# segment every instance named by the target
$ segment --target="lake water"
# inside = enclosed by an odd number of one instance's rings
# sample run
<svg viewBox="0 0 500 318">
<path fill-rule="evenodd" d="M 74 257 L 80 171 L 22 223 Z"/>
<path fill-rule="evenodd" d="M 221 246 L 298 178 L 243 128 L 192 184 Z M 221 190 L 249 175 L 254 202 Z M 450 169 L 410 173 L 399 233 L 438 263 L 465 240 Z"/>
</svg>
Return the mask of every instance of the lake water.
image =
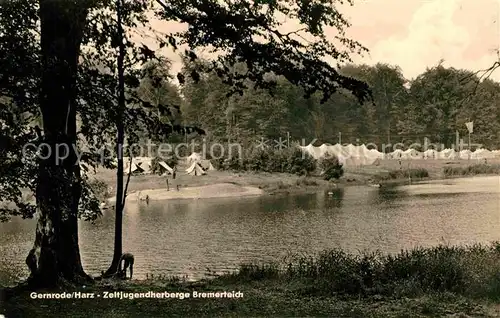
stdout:
<svg viewBox="0 0 500 318">
<path fill-rule="evenodd" d="M 335 190 L 332 195 L 325 192 L 311 194 L 199 200 L 171 201 L 143 203 L 127 203 L 124 219 L 124 250 L 135 254 L 134 274 L 139 280 L 149 274 L 186 275 L 191 279 L 201 279 L 209 271 L 222 272 L 236 269 L 240 263 L 277 260 L 294 253 L 314 253 L 331 248 L 342 248 L 354 253 L 365 250 L 394 253 L 407 248 L 445 244 L 489 243 L 500 239 L 500 177 L 479 177 L 468 179 L 459 179 L 385 188 L 351 187 Z M 28 275 L 24 261 L 33 241 L 35 224 L 33 220 L 15 219 L 8 223 L 0 224 L 0 285 L 10 284 Z M 83 265 L 88 273 L 96 275 L 107 268 L 112 257 L 114 218 L 110 211 L 94 224 L 80 222 L 80 242 Z"/>
</svg>

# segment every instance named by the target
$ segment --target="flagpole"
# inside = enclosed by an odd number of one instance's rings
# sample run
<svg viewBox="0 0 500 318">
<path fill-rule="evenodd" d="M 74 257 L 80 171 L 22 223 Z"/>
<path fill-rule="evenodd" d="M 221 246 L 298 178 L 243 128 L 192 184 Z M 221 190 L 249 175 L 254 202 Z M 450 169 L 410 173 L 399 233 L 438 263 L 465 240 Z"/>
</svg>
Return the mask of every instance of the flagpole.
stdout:
<svg viewBox="0 0 500 318">
<path fill-rule="evenodd" d="M 471 155 L 471 134 L 473 130 L 473 121 L 468 121 L 466 124 L 466 125 L 468 132 L 468 145 L 469 155 L 468 157 L 470 161 Z M 470 120 L 469 118 L 468 120 Z"/>
<path fill-rule="evenodd" d="M 471 134 L 469 130 L 468 139 L 468 144 L 469 154 L 469 158 L 470 160 L 471 145 Z"/>
</svg>

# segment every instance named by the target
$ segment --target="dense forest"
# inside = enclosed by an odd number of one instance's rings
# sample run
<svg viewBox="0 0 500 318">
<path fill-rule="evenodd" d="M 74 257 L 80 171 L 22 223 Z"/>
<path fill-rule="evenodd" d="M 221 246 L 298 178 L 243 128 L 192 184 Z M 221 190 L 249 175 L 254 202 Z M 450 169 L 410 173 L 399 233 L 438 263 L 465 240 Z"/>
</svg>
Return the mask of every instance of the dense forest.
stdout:
<svg viewBox="0 0 500 318">
<path fill-rule="evenodd" d="M 368 143 L 385 144 L 422 142 L 425 136 L 432 142 L 442 143 L 448 146 L 455 142 L 455 133 L 457 129 L 462 137 L 468 133 L 464 122 L 474 121 L 473 143 L 480 143 L 489 148 L 498 148 L 500 144 L 500 85 L 489 79 L 481 79 L 471 71 L 445 67 L 440 64 L 427 70 L 412 80 L 405 79 L 400 67 L 380 63 L 373 66 L 363 65 L 345 65 L 340 71 L 345 75 L 367 82 L 373 93 L 373 102 L 360 103 L 350 93 L 337 92 L 324 103 L 320 103 L 320 96 L 315 95 L 305 99 L 303 91 L 280 77 L 275 77 L 276 85 L 269 91 L 251 87 L 228 97 L 229 87 L 215 73 L 203 74 L 197 82 L 190 80 L 178 90 L 173 80 L 165 75 L 163 84 L 152 90 L 151 79 L 144 79 L 142 89 L 154 98 L 155 104 L 164 103 L 180 107 L 179 121 L 203 128 L 207 134 L 206 138 L 211 141 L 226 142 L 254 143 L 262 138 L 270 140 L 287 140 L 289 135 L 292 141 L 310 141 L 317 139 L 316 144 L 327 143 Z M 187 77 L 192 71 L 203 67 L 203 61 L 194 63 L 184 58 L 182 73 Z M 170 65 L 167 61 L 154 64 L 158 74 L 168 74 Z M 233 70 L 238 73 L 244 73 L 244 65 Z"/>
</svg>

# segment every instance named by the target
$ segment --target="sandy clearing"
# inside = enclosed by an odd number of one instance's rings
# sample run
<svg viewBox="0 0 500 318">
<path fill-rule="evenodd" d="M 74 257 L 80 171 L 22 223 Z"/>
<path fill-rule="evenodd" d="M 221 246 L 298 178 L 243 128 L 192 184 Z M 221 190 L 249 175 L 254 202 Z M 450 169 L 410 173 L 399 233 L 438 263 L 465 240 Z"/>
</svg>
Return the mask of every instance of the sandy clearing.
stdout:
<svg viewBox="0 0 500 318">
<path fill-rule="evenodd" d="M 238 197 L 262 195 L 265 192 L 257 187 L 243 186 L 227 183 L 218 183 L 220 184 L 205 185 L 203 186 L 180 188 L 178 192 L 176 189 L 170 189 L 169 192 L 166 188 L 160 189 L 148 189 L 132 192 L 128 194 L 127 199 L 131 201 L 143 200 L 147 197 L 151 200 L 185 199 L 223 198 L 232 197 Z M 115 198 L 111 198 L 107 201 L 112 202 L 116 199 Z"/>
</svg>

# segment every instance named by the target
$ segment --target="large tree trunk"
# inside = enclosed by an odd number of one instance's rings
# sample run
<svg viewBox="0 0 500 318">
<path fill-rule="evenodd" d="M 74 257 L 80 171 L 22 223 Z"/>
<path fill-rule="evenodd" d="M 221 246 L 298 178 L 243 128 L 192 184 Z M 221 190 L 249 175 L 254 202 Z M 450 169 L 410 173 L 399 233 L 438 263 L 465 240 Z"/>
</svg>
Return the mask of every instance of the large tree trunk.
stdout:
<svg viewBox="0 0 500 318">
<path fill-rule="evenodd" d="M 124 197 L 125 196 L 123 182 L 124 177 L 123 164 L 124 126 L 125 98 L 124 68 L 125 48 L 123 41 L 122 14 L 122 0 L 116 0 L 117 4 L 118 37 L 120 37 L 119 54 L 117 62 L 119 87 L 118 88 L 119 93 L 118 100 L 118 114 L 116 122 L 117 128 L 117 143 L 116 147 L 118 160 L 117 175 L 117 184 L 115 208 L 115 225 L 114 252 L 112 262 L 110 266 L 104 275 L 105 277 L 115 275 L 119 269 L 122 252 L 122 233 L 123 211 L 125 202 Z"/>
<path fill-rule="evenodd" d="M 81 192 L 80 168 L 76 161 L 76 75 L 82 37 L 88 11 L 89 1 L 59 0 L 40 0 L 41 42 L 41 49 L 43 68 L 40 106 L 42 111 L 44 134 L 43 142 L 46 144 L 40 164 L 36 195 L 38 220 L 34 245 L 26 260 L 31 272 L 28 283 L 37 287 L 51 287 L 64 282 L 79 283 L 90 280 L 82 268 L 78 242 L 78 208 Z"/>
<path fill-rule="evenodd" d="M 122 124 L 118 124 L 117 151 L 118 160 L 117 177 L 117 184 L 115 208 L 115 227 L 114 246 L 114 250 L 112 262 L 110 266 L 106 272 L 105 271 L 104 277 L 108 277 L 112 276 L 116 274 L 119 268 L 122 251 L 122 226 L 123 218 L 124 196 L 124 189 L 123 182 L 124 178 L 123 159 L 124 128 Z"/>
</svg>

